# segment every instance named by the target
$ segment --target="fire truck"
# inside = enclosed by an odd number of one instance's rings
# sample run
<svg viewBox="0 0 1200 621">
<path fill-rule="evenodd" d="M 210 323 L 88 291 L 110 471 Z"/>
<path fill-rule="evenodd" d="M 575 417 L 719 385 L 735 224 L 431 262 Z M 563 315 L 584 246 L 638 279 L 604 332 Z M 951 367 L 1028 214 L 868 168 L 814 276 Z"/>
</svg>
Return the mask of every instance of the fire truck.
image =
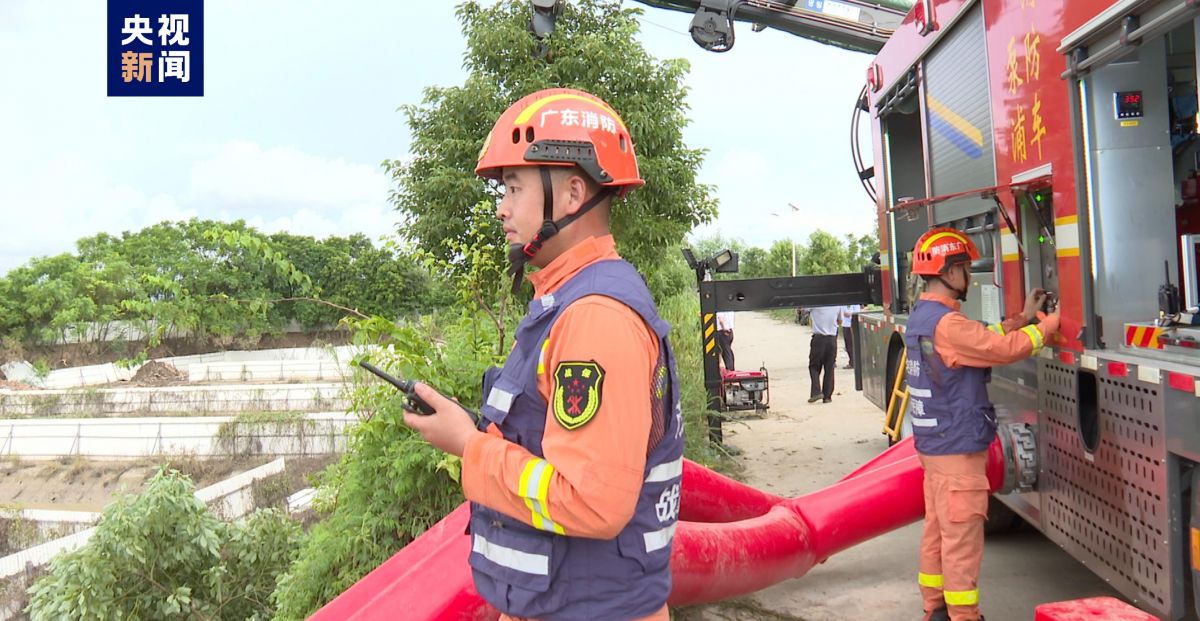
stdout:
<svg viewBox="0 0 1200 621">
<path fill-rule="evenodd" d="M 873 167 L 856 150 L 854 161 L 877 210 L 881 244 L 878 263 L 858 275 L 701 283 L 701 312 L 876 301 L 883 310 L 858 315 L 855 327 L 857 387 L 896 423 L 902 415 L 905 323 L 919 290 L 909 266 L 916 239 L 932 226 L 952 226 L 969 233 L 984 256 L 972 266 L 972 286 L 963 313 L 993 323 L 1021 310 L 1026 292 L 1037 287 L 1051 292 L 1064 317 L 1061 333 L 1035 358 L 994 370 L 988 391 L 997 407 L 1013 490 L 996 498 L 1141 607 L 1169 619 L 1194 618 L 1200 605 L 1200 504 L 1200 245 L 1200 142 L 1197 138 L 1197 79 L 1200 3 L 1195 0 L 919 0 L 897 24 L 889 22 L 892 7 L 856 3 L 840 17 L 857 19 L 847 38 L 823 37 L 850 49 L 875 50 L 864 29 L 868 24 L 887 31 L 866 72 L 866 87 L 857 102 L 854 123 L 869 123 Z M 666 0 L 647 4 L 696 12 L 691 33 L 698 44 L 721 51 L 731 44 L 733 18 L 758 23 L 789 12 L 816 22 L 829 17 L 829 2 L 689 2 Z M 814 36 L 801 26 L 766 24 L 803 36 Z M 716 360 L 706 355 L 706 375 L 714 383 Z"/>
<path fill-rule="evenodd" d="M 860 385 L 866 397 L 884 410 L 902 389 L 903 332 L 917 290 L 909 269 L 914 241 L 932 225 L 950 225 L 970 233 L 984 257 L 972 266 L 972 288 L 963 309 L 968 316 L 994 322 L 1021 309 L 1026 292 L 1038 286 L 1054 293 L 1064 316 L 1064 330 L 1037 358 L 994 370 L 989 388 L 1020 485 L 998 499 L 1138 605 L 1171 620 L 1195 614 L 1192 594 L 1200 564 L 1200 510 L 1200 468 L 1200 331 L 1192 317 L 1200 318 L 1200 216 L 1197 189 L 1197 34 L 1200 3 L 1185 1 L 926 0 L 917 4 L 870 64 L 861 108 L 872 128 L 875 190 L 881 241 L 880 260 L 883 311 L 860 315 L 857 334 Z"/>
</svg>

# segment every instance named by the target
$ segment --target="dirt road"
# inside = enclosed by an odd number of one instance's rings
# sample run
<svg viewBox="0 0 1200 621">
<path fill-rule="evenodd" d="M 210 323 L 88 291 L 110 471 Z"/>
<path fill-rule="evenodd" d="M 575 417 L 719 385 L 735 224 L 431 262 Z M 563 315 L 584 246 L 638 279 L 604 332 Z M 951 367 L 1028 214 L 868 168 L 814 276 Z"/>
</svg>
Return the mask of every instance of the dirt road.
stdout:
<svg viewBox="0 0 1200 621">
<path fill-rule="evenodd" d="M 765 418 L 725 424 L 727 441 L 742 449 L 748 483 L 783 496 L 796 496 L 825 487 L 886 448 L 886 440 L 880 433 L 882 414 L 853 387 L 853 371 L 843 369 L 848 359 L 839 345 L 835 395 L 831 404 L 809 403 L 808 353 L 810 328 L 775 320 L 765 313 L 738 313 L 736 319 L 734 350 L 738 368 L 749 369 L 766 366 L 770 374 L 770 410 Z M 917 552 L 922 527 L 918 522 L 840 553 L 804 577 L 779 584 L 738 602 L 684 611 L 684 618 L 709 620 L 798 619 L 805 621 L 896 621 L 921 618 L 921 603 L 916 584 Z M 1099 595 L 1117 595 L 1102 580 L 1030 528 L 988 539 L 980 584 L 983 613 L 993 621 L 1031 621 L 1036 604 Z"/>
</svg>

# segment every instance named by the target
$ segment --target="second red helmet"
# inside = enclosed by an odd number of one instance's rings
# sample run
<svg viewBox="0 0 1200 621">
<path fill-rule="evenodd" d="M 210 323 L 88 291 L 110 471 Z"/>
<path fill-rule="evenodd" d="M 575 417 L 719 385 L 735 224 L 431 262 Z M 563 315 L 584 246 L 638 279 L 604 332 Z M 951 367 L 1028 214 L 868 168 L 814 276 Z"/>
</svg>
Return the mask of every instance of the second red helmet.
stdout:
<svg viewBox="0 0 1200 621">
<path fill-rule="evenodd" d="M 948 227 L 940 227 L 931 229 L 921 236 L 914 247 L 912 262 L 912 273 L 925 276 L 938 276 L 944 274 L 949 266 L 957 263 L 974 261 L 980 259 L 980 253 L 968 235 L 956 229 Z"/>
</svg>

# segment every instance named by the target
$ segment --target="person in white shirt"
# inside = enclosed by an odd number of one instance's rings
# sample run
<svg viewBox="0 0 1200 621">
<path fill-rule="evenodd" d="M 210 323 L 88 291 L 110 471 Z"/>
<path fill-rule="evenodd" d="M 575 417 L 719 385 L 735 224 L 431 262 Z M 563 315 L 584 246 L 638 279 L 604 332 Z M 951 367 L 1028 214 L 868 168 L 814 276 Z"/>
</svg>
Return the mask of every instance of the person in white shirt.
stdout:
<svg viewBox="0 0 1200 621">
<path fill-rule="evenodd" d="M 853 343 L 851 331 L 851 323 L 854 315 L 861 311 L 861 305 L 856 304 L 852 304 L 841 307 L 841 312 L 839 318 L 839 325 L 841 325 L 844 344 L 848 358 L 848 362 L 845 368 L 850 369 L 854 368 L 854 358 Z"/>
<path fill-rule="evenodd" d="M 842 309 L 839 305 L 812 308 L 810 314 L 812 333 L 810 345 L 809 368 L 811 384 L 809 404 L 820 400 L 825 404 L 831 401 L 834 389 L 834 372 L 836 365 L 837 335 L 838 324 Z"/>
<path fill-rule="evenodd" d="M 716 341 L 725 369 L 731 371 L 737 370 L 734 364 L 734 356 L 732 349 L 734 322 L 734 312 L 728 311 L 716 312 Z"/>
</svg>

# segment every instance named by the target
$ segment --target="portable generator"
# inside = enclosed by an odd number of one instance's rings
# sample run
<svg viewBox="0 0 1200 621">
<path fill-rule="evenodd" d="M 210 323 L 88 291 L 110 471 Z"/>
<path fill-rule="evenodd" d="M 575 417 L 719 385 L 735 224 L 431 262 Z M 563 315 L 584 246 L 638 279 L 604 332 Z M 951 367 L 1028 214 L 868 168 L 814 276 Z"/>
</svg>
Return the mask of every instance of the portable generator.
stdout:
<svg viewBox="0 0 1200 621">
<path fill-rule="evenodd" d="M 721 400 L 723 411 L 763 410 L 768 409 L 769 393 L 769 382 L 768 373 L 764 366 L 757 371 L 750 371 L 722 370 L 721 393 Z"/>
</svg>

